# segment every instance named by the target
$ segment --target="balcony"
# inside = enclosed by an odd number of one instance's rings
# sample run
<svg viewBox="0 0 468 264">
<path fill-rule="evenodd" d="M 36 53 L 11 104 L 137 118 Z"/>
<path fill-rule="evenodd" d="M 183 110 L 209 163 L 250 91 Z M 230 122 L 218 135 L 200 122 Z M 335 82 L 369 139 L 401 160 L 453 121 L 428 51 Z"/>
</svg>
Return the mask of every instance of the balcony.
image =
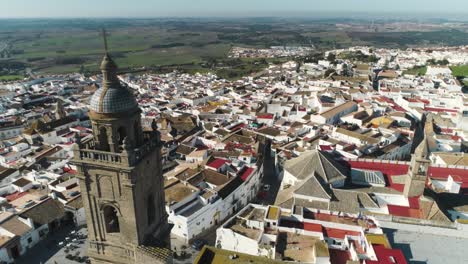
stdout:
<svg viewBox="0 0 468 264">
<path fill-rule="evenodd" d="M 159 147 L 160 143 L 154 135 L 150 133 L 144 133 L 144 142 L 140 147 L 136 148 L 130 150 L 117 153 L 118 152 L 113 152 L 98 150 L 95 141 L 91 139 L 87 140 L 82 143 L 80 148 L 75 150 L 75 156 L 74 161 L 77 162 L 83 161 L 84 162 L 96 162 L 105 163 L 110 165 L 121 166 L 134 166 L 145 157 L 148 153 L 152 152 L 155 148 Z"/>
</svg>

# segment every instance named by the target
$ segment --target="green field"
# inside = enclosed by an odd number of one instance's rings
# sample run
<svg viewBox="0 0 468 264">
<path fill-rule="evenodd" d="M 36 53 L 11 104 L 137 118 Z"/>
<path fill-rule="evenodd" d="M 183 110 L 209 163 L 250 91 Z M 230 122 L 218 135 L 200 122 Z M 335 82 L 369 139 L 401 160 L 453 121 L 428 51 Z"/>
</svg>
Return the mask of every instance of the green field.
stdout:
<svg viewBox="0 0 468 264">
<path fill-rule="evenodd" d="M 26 68 L 31 68 L 36 74 L 49 73 L 64 73 L 80 71 L 91 74 L 98 72 L 99 63 L 103 54 L 103 41 L 99 31 L 104 27 L 108 32 L 109 50 L 123 72 L 136 71 L 144 67 L 149 70 L 163 72 L 176 69 L 188 71 L 216 71 L 223 76 L 233 76 L 263 69 L 266 63 L 251 62 L 247 61 L 233 63 L 226 55 L 233 46 L 266 48 L 273 46 L 310 46 L 316 48 L 318 53 L 335 48 L 344 48 L 355 45 L 366 45 L 402 47 L 425 45 L 457 45 L 468 44 L 468 33 L 439 25 L 438 30 L 427 32 L 361 32 L 362 25 L 368 25 L 368 21 L 356 21 L 352 23 L 346 20 L 335 19 L 315 20 L 269 18 L 213 19 L 167 18 L 165 19 L 61 19 L 49 20 L 45 19 L 3 20 L 0 24 L 0 68 L 8 63 L 7 72 L 15 74 L 22 74 Z M 376 59 L 359 55 L 355 58 L 365 62 Z M 417 74 L 423 70 L 415 70 Z"/>
<path fill-rule="evenodd" d="M 462 65 L 458 66 L 451 66 L 450 68 L 452 71 L 452 75 L 456 77 L 468 77 L 468 65 Z"/>
<path fill-rule="evenodd" d="M 403 74 L 416 75 L 422 76 L 426 74 L 427 70 L 427 66 L 423 66 L 421 67 L 415 67 L 411 69 L 405 70 L 403 73 Z"/>
<path fill-rule="evenodd" d="M 7 81 L 20 80 L 24 78 L 24 76 L 20 75 L 0 75 L 0 81 Z"/>
<path fill-rule="evenodd" d="M 196 35 L 188 35 L 181 33 L 176 34 L 156 29 L 136 29 L 134 30 L 124 30 L 112 31 L 108 39 L 110 52 L 121 68 L 133 68 L 145 66 L 157 66 L 189 64 L 197 64 L 203 62 L 206 57 L 225 58 L 231 46 L 223 43 L 209 44 L 215 42 L 216 35 L 209 33 Z M 86 70 L 96 71 L 101 58 L 104 52 L 102 39 L 97 32 L 79 31 L 77 32 L 69 32 L 41 34 L 40 38 L 32 40 L 28 38 L 21 38 L 13 44 L 13 48 L 20 52 L 14 55 L 14 59 L 28 63 L 41 72 L 50 73 L 62 73 L 71 70 L 78 71 L 82 64 Z"/>
</svg>

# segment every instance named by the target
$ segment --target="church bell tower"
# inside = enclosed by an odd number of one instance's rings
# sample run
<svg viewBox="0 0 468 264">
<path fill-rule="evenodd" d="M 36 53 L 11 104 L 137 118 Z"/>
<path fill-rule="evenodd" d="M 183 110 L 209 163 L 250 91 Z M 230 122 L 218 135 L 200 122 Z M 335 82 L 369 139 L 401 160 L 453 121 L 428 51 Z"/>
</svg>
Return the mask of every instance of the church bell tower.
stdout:
<svg viewBox="0 0 468 264">
<path fill-rule="evenodd" d="M 88 253 L 93 263 L 147 263 L 150 258 L 150 263 L 170 263 L 171 255 L 168 243 L 169 230 L 165 208 L 164 186 L 162 174 L 160 135 L 155 126 L 151 132 L 143 132 L 140 115 L 141 111 L 131 90 L 121 84 L 117 74 L 117 66 L 108 53 L 105 32 L 104 36 L 106 51 L 100 67 L 103 75 L 102 85 L 90 99 L 89 114 L 92 125 L 93 137 L 75 144 L 73 162 L 77 168 L 80 187 L 87 220 L 89 248 Z"/>
</svg>

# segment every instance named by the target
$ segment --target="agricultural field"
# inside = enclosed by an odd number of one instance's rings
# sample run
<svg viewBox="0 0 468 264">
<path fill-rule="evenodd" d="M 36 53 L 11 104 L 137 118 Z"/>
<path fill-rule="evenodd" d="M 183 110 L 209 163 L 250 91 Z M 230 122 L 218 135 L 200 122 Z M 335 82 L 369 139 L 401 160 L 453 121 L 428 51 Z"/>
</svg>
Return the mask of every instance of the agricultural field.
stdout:
<svg viewBox="0 0 468 264">
<path fill-rule="evenodd" d="M 406 70 L 402 73 L 404 74 L 413 75 L 417 75 L 422 76 L 426 74 L 427 70 L 427 66 L 423 66 L 419 67 L 415 67 L 411 69 Z"/>
<path fill-rule="evenodd" d="M 101 29 L 106 28 L 108 35 L 109 50 L 123 72 L 142 70 L 161 72 L 177 69 L 189 72 L 215 71 L 223 76 L 235 78 L 239 75 L 263 69 L 270 62 L 245 60 L 234 63 L 226 57 L 233 46 L 265 48 L 273 46 L 306 46 L 315 48 L 317 52 L 335 48 L 344 48 L 354 45 L 365 45 L 407 47 L 414 45 L 451 45 L 468 44 L 468 33 L 446 29 L 442 26 L 433 26 L 438 29 L 431 32 L 366 32 L 369 21 L 263 18 L 225 19 L 166 18 L 168 19 L 107 19 L 3 20 L 0 24 L 0 69 L 2 64 L 8 64 L 8 72 L 20 75 L 26 74 L 26 69 L 30 69 L 37 74 L 67 73 L 80 71 L 91 74 L 98 72 L 99 62 L 104 52 Z M 384 29 L 386 21 L 379 26 Z"/>
<path fill-rule="evenodd" d="M 468 77 L 468 65 L 462 65 L 458 66 L 451 66 L 450 68 L 452 71 L 452 75 L 456 77 Z"/>
<path fill-rule="evenodd" d="M 0 75 L 0 81 L 7 81 L 20 80 L 24 78 L 24 76 L 20 75 Z"/>
</svg>

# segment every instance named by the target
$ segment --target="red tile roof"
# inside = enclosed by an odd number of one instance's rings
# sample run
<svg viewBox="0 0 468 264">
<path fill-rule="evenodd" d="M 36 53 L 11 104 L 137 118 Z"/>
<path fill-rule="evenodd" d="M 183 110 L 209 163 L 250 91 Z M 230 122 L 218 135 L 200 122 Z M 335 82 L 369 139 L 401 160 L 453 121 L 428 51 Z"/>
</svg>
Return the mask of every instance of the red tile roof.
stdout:
<svg viewBox="0 0 468 264">
<path fill-rule="evenodd" d="M 329 249 L 330 257 L 330 262 L 334 264 L 346 264 L 348 260 L 352 259 L 349 251 L 338 250 L 336 249 Z"/>
<path fill-rule="evenodd" d="M 258 113 L 257 118 L 264 119 L 273 119 L 274 115 L 272 114 L 259 114 Z"/>
<path fill-rule="evenodd" d="M 419 197 L 410 197 L 409 199 L 408 197 L 409 207 L 413 209 L 417 209 L 421 208 L 419 206 Z"/>
<path fill-rule="evenodd" d="M 404 184 L 397 184 L 393 183 L 391 176 L 398 175 L 402 175 L 407 173 L 409 167 L 408 163 L 404 162 L 397 163 L 383 163 L 377 160 L 373 161 L 369 160 L 347 160 L 346 162 L 351 168 L 368 170 L 379 171 L 383 173 L 386 178 L 390 188 L 403 192 Z M 457 179 L 458 182 L 461 182 L 461 189 L 468 189 L 468 169 L 431 166 L 428 170 L 428 176 L 432 178 L 441 179 L 447 179 L 449 175 Z"/>
<path fill-rule="evenodd" d="M 324 228 L 323 230 L 324 236 L 333 238 L 344 239 L 346 235 L 353 236 L 360 236 L 361 234 L 360 232 L 347 230 L 333 228 L 325 227 Z"/>
<path fill-rule="evenodd" d="M 9 203 L 10 202 L 13 201 L 21 197 L 26 195 L 29 192 L 17 192 L 10 194 L 5 197 Z"/>
<path fill-rule="evenodd" d="M 445 112 L 458 113 L 458 110 L 446 108 L 430 107 L 425 107 L 424 110 L 434 112 Z"/>
<path fill-rule="evenodd" d="M 77 172 L 77 171 L 67 167 L 64 167 L 63 170 L 65 173 L 76 174 Z"/>
<path fill-rule="evenodd" d="M 369 170 L 380 171 L 384 174 L 389 176 L 398 175 L 403 175 L 407 173 L 408 172 L 409 164 L 405 162 L 401 162 L 397 164 L 395 163 L 384 163 L 376 160 L 376 161 L 349 160 L 348 160 L 347 163 L 352 167 L 350 168 Z"/>
<path fill-rule="evenodd" d="M 320 145 L 320 149 L 323 151 L 332 151 L 333 149 L 331 145 Z"/>
<path fill-rule="evenodd" d="M 245 167 L 245 168 L 240 177 L 241 177 L 242 181 L 246 181 L 250 176 L 254 170 L 254 169 L 249 167 Z"/>
<path fill-rule="evenodd" d="M 384 96 L 382 96 L 380 97 L 381 101 L 383 101 L 389 104 L 393 107 L 394 110 L 399 111 L 405 112 L 406 110 L 399 105 L 395 103 L 393 99 L 388 98 Z"/>
<path fill-rule="evenodd" d="M 421 213 L 420 209 L 415 209 L 408 207 L 401 206 L 395 205 L 387 205 L 389 212 L 390 215 L 405 217 L 417 218 L 421 218 Z"/>
<path fill-rule="evenodd" d="M 433 166 L 428 169 L 428 173 L 429 177 L 433 178 L 442 179 L 447 179 L 449 175 L 450 175 L 459 182 L 461 182 L 461 187 L 464 188 L 468 188 L 468 169 L 455 168 L 439 167 L 438 167 Z"/>
<path fill-rule="evenodd" d="M 403 253 L 400 249 L 390 249 L 386 248 L 382 245 L 373 245 L 374 250 L 376 254 L 378 260 L 374 261 L 366 260 L 365 264 L 396 264 L 394 263 L 402 264 L 406 264 L 408 263 Z"/>
<path fill-rule="evenodd" d="M 244 123 L 240 123 L 242 124 L 239 124 L 230 129 L 231 132 L 237 131 L 247 126 L 248 125 Z"/>
<path fill-rule="evenodd" d="M 376 171 L 380 171 L 386 178 L 389 187 L 398 191 L 403 192 L 404 184 L 399 184 L 393 183 L 392 176 L 399 175 L 403 175 L 407 173 L 409 167 L 408 163 L 404 162 L 398 163 L 383 163 L 379 161 L 371 161 L 351 160 L 347 161 L 351 168 L 367 170 Z"/>
<path fill-rule="evenodd" d="M 322 225 L 313 223 L 306 222 L 302 222 L 287 220 L 283 220 L 280 222 L 280 226 L 285 227 L 300 229 L 306 230 L 309 231 L 323 233 L 324 229 L 323 229 Z"/>
<path fill-rule="evenodd" d="M 224 164 L 228 163 L 228 160 L 222 159 L 216 158 L 218 159 L 215 159 L 207 165 L 210 167 L 217 169 L 221 168 Z"/>
<path fill-rule="evenodd" d="M 453 129 L 449 128 L 441 128 L 441 132 L 447 134 L 453 134 Z"/>
<path fill-rule="evenodd" d="M 304 230 L 315 232 L 319 232 L 322 233 L 323 231 L 322 225 L 313 223 L 304 222 Z"/>
</svg>

